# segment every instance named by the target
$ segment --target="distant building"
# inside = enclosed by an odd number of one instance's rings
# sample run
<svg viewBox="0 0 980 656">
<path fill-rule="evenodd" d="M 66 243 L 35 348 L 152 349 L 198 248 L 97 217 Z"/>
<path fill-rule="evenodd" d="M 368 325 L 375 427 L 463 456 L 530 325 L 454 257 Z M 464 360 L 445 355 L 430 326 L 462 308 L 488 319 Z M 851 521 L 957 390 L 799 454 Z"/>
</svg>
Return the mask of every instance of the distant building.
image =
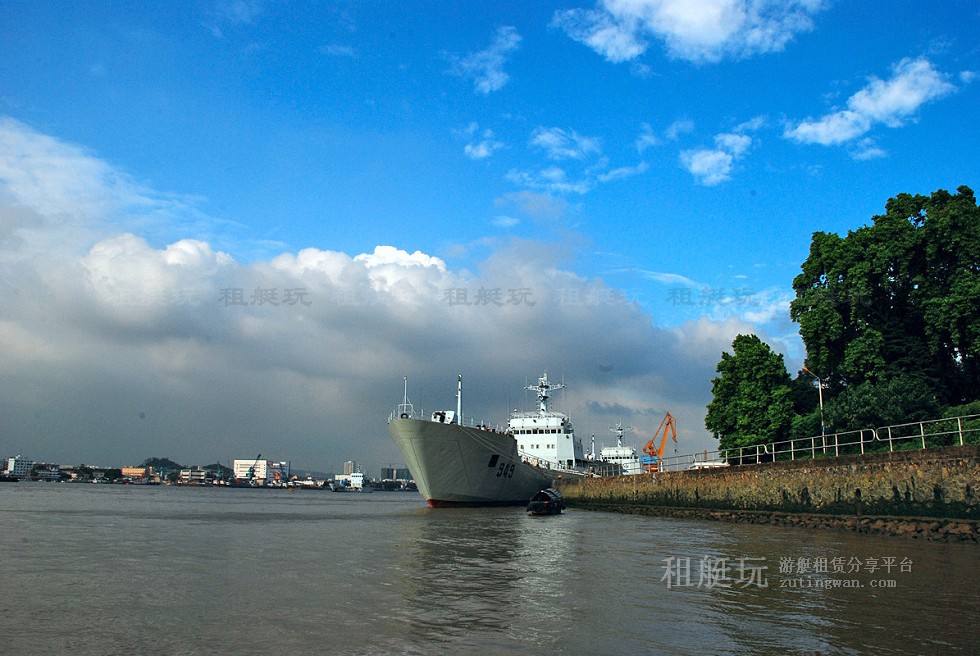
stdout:
<svg viewBox="0 0 980 656">
<path fill-rule="evenodd" d="M 410 472 L 407 468 L 381 467 L 381 480 L 391 480 L 406 481 L 413 480 Z"/>
<path fill-rule="evenodd" d="M 27 477 L 35 463 L 34 461 L 27 459 L 20 455 L 4 459 L 4 468 L 2 473 L 20 478 Z"/>
<path fill-rule="evenodd" d="M 233 463 L 233 477 L 238 480 L 253 481 L 259 486 L 272 485 L 283 485 L 289 480 L 289 462 L 276 462 L 269 460 L 255 460 L 251 459 L 243 460 L 235 459 Z"/>
<path fill-rule="evenodd" d="M 123 467 L 121 470 L 122 477 L 127 478 L 142 479 L 151 477 L 153 473 L 152 467 Z"/>
<path fill-rule="evenodd" d="M 58 481 L 63 479 L 61 468 L 56 465 L 49 464 L 41 466 L 35 465 L 33 468 L 36 478 L 43 481 Z"/>
<path fill-rule="evenodd" d="M 182 469 L 179 474 L 179 482 L 185 484 L 198 484 L 203 485 L 207 477 L 207 473 L 204 469 L 197 467 L 194 468 Z"/>
<path fill-rule="evenodd" d="M 355 461 L 346 461 L 344 464 L 344 475 L 349 476 L 354 473 L 360 470 L 359 469 Z"/>
</svg>

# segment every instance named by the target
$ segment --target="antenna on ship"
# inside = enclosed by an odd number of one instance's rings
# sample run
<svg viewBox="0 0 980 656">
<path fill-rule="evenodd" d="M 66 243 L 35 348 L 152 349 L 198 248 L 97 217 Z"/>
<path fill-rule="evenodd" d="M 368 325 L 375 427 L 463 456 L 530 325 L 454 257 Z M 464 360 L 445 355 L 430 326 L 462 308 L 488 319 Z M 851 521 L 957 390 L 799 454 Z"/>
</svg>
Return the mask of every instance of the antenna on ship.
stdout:
<svg viewBox="0 0 980 656">
<path fill-rule="evenodd" d="M 616 435 L 617 439 L 617 447 L 623 447 L 623 436 L 626 431 L 630 431 L 634 430 L 632 426 L 623 427 L 621 422 L 617 422 L 616 426 L 608 429 Z"/>
<path fill-rule="evenodd" d="M 457 401 L 457 409 L 456 413 L 457 419 L 457 423 L 462 426 L 461 400 L 462 388 L 462 382 L 461 384 L 462 377 L 460 373 L 458 376 Z"/>
<path fill-rule="evenodd" d="M 548 379 L 548 375 L 545 371 L 543 376 L 539 378 L 537 385 L 526 385 L 525 389 L 536 392 L 539 401 L 540 413 L 547 413 L 547 401 L 549 397 L 549 392 L 556 390 L 562 389 L 566 387 L 564 383 L 550 383 Z"/>
</svg>

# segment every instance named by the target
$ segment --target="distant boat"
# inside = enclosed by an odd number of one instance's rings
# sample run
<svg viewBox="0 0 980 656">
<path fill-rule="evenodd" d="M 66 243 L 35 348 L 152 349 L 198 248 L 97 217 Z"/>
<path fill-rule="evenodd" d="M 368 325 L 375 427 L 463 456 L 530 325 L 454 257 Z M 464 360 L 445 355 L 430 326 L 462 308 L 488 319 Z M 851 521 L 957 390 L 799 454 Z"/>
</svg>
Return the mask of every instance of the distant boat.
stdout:
<svg viewBox="0 0 980 656">
<path fill-rule="evenodd" d="M 17 482 L 20 480 L 17 476 L 6 474 L 0 474 L 0 482 Z"/>
</svg>

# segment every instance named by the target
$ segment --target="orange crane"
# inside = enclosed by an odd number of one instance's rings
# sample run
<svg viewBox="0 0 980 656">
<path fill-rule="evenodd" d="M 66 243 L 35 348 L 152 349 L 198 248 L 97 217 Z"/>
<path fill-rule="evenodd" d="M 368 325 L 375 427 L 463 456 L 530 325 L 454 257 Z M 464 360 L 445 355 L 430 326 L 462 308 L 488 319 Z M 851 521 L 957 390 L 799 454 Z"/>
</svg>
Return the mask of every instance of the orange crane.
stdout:
<svg viewBox="0 0 980 656">
<path fill-rule="evenodd" d="M 655 473 L 659 470 L 668 435 L 669 433 L 675 444 L 677 443 L 676 428 L 676 420 L 668 411 L 653 437 L 644 447 L 643 451 L 649 455 L 641 458 L 641 462 L 644 466 L 646 473 Z M 659 448 L 654 444 L 660 436 L 660 443 Z"/>
</svg>

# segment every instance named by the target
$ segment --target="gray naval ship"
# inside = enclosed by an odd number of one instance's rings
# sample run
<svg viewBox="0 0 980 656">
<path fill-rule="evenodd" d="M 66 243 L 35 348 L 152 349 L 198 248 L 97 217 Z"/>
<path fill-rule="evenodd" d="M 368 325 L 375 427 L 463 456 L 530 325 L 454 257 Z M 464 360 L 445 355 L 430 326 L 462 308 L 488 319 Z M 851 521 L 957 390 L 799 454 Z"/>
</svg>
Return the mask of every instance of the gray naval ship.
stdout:
<svg viewBox="0 0 980 656">
<path fill-rule="evenodd" d="M 536 392 L 539 409 L 528 412 L 513 412 L 506 428 L 481 424 L 464 425 L 462 418 L 462 376 L 457 377 L 456 410 L 441 410 L 422 417 L 408 400 L 408 384 L 406 376 L 404 400 L 389 418 L 388 429 L 422 495 L 431 507 L 527 505 L 530 498 L 562 477 L 579 477 L 589 474 L 592 462 L 585 459 L 581 441 L 575 437 L 572 423 L 565 414 L 548 410 L 548 402 L 551 392 L 565 387 L 564 383 L 551 383 L 546 372 L 535 385 L 526 385 L 525 389 Z"/>
</svg>

